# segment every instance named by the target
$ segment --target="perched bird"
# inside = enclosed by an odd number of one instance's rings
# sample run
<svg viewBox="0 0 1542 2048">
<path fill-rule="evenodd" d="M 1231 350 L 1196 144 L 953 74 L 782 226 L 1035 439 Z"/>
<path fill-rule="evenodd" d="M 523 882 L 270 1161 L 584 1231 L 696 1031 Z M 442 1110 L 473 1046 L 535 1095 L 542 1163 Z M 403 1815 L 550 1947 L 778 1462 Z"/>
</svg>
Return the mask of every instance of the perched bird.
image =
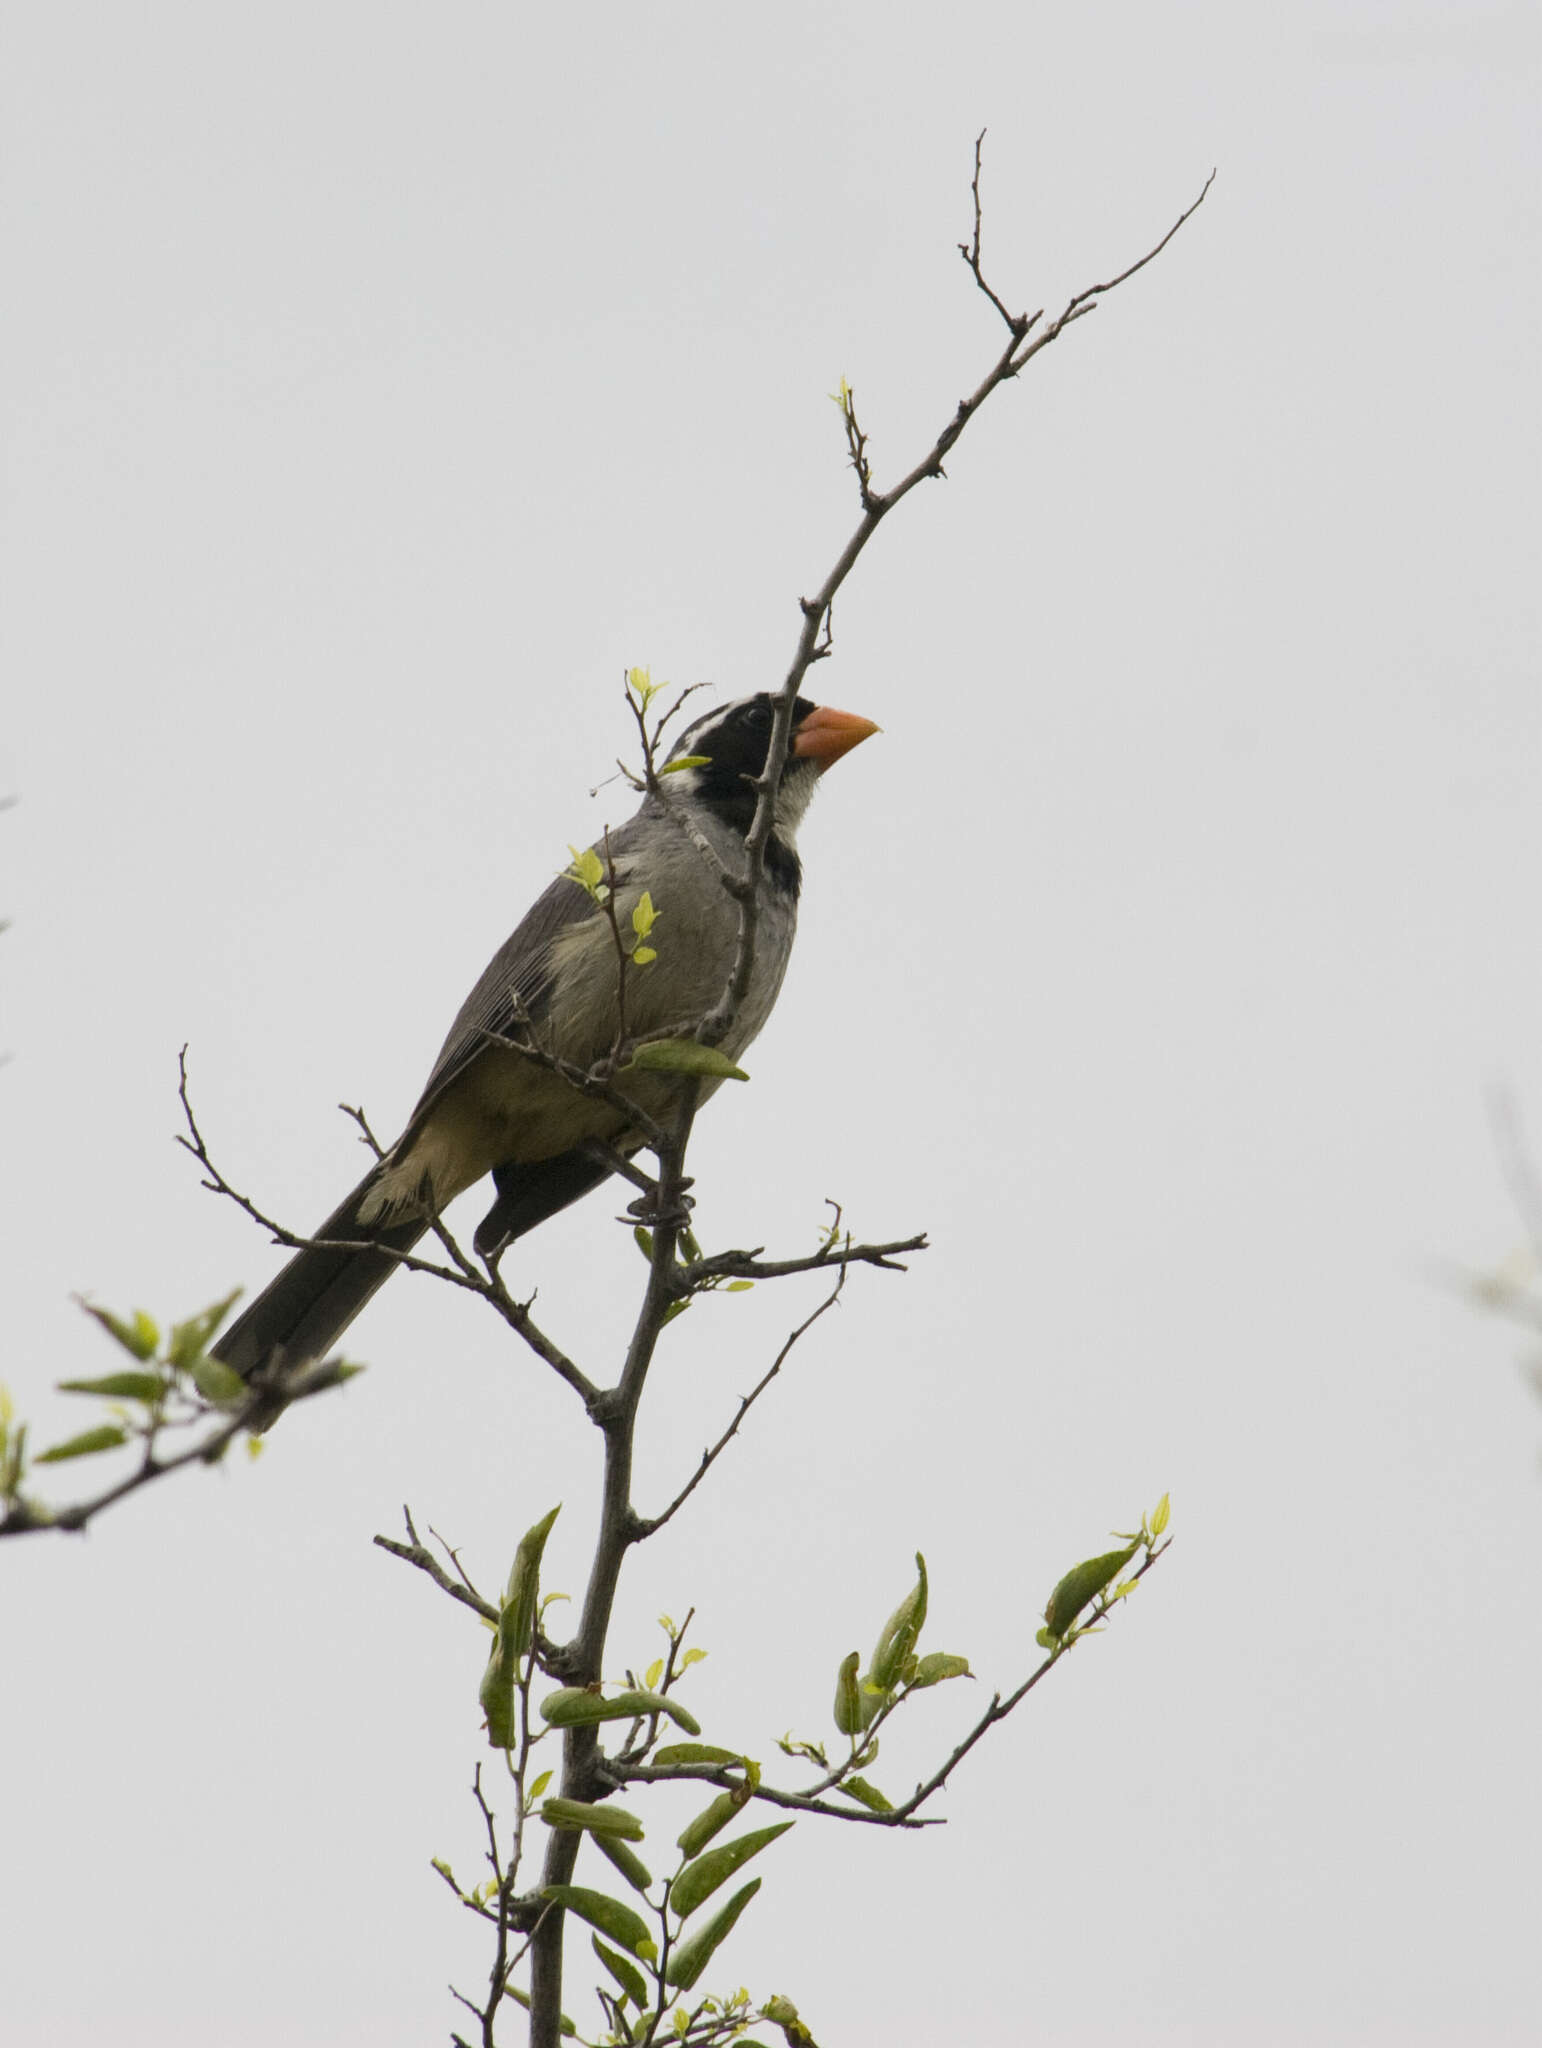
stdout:
<svg viewBox="0 0 1542 2048">
<path fill-rule="evenodd" d="M 497 1198 L 475 1234 L 476 1249 L 486 1259 L 602 1182 L 641 1141 L 619 1108 L 585 1093 L 520 1049 L 521 1039 L 585 1071 L 612 1052 L 622 1003 L 629 1038 L 691 1023 L 719 1000 L 734 961 L 740 913 L 721 876 L 741 870 L 772 729 L 776 700 L 762 692 L 709 712 L 682 731 L 667 759 L 692 763 L 662 777 L 635 815 L 596 848 L 614 872 L 614 926 L 601 903 L 571 874 L 554 879 L 494 957 L 458 1013 L 402 1136 L 212 1348 L 243 1377 L 276 1381 L 324 1357 L 418 1239 L 454 1197 L 491 1172 Z M 757 937 L 751 979 L 721 1051 L 736 1058 L 762 1029 L 778 994 L 793 942 L 801 874 L 795 834 L 823 770 L 878 729 L 869 720 L 797 699 L 759 888 Z M 663 1075 L 634 1070 L 616 1084 L 648 1116 L 665 1115 L 676 1089 Z M 636 950 L 632 913 L 646 891 L 656 915 L 647 964 L 617 960 L 616 931 Z M 264 1426 L 283 1406 L 280 1395 L 259 1420 Z"/>
</svg>

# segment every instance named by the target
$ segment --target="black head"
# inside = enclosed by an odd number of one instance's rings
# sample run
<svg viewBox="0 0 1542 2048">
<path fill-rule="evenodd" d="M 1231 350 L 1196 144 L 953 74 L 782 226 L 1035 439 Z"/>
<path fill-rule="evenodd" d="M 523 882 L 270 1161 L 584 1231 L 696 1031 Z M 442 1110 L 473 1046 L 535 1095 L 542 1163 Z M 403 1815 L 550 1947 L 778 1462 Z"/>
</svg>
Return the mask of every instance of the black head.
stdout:
<svg viewBox="0 0 1542 2048">
<path fill-rule="evenodd" d="M 692 758 L 695 764 L 668 778 L 666 792 L 707 808 L 742 835 L 750 829 L 757 799 L 756 781 L 763 775 L 772 736 L 777 699 L 763 691 L 704 714 L 683 732 L 670 752 L 670 761 Z M 794 700 L 788 750 L 778 786 L 773 830 L 767 846 L 767 871 L 773 880 L 795 890 L 800 876 L 794 836 L 821 774 L 842 755 L 878 729 L 870 720 L 812 704 L 800 697 Z"/>
<path fill-rule="evenodd" d="M 742 831 L 748 831 L 757 798 L 753 783 L 763 774 L 773 730 L 776 701 L 770 692 L 761 692 L 707 712 L 685 729 L 670 751 L 669 760 L 690 756 L 705 757 L 699 766 L 682 772 L 680 778 L 694 800 L 706 803 Z M 801 697 L 794 702 L 791 737 L 794 744 L 801 725 L 816 708 Z M 792 775 L 809 773 L 790 747 L 782 775 L 783 787 Z"/>
</svg>

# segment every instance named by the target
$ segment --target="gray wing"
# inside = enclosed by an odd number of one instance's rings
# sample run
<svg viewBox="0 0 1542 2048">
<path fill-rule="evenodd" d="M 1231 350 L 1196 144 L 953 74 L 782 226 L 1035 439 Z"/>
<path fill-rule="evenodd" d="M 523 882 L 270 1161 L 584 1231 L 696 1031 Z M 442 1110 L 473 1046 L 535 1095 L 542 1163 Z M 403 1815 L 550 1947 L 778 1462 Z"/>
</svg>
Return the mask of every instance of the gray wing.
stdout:
<svg viewBox="0 0 1542 2048">
<path fill-rule="evenodd" d="M 485 1047 L 490 1037 L 517 1037 L 523 1020 L 540 1024 L 550 1000 L 552 944 L 562 932 L 604 914 L 578 883 L 559 876 L 550 884 L 488 964 L 457 1014 L 408 1124 L 415 1128 L 423 1111 Z M 636 845 L 642 820 L 637 816 L 609 833 L 609 851 L 618 861 Z"/>
</svg>

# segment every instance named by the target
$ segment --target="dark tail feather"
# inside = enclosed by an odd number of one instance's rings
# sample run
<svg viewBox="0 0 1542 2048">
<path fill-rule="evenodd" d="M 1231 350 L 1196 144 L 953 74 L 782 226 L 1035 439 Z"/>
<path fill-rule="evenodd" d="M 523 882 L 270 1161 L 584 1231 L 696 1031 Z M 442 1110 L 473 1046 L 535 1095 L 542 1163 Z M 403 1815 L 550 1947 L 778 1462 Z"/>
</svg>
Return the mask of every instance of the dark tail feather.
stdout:
<svg viewBox="0 0 1542 2048">
<path fill-rule="evenodd" d="M 484 1259 L 497 1259 L 509 1243 L 580 1198 L 611 1175 L 613 1168 L 604 1157 L 580 1147 L 533 1164 L 508 1163 L 492 1170 L 498 1197 L 475 1233 L 474 1247 Z"/>
<path fill-rule="evenodd" d="M 375 1293 L 399 1267 L 390 1251 L 409 1251 L 428 1227 L 424 1218 L 414 1218 L 391 1225 L 360 1223 L 357 1210 L 374 1177 L 373 1170 L 314 1234 L 317 1240 L 342 1240 L 364 1249 L 333 1248 L 322 1242 L 298 1252 L 212 1347 L 213 1353 L 247 1380 L 278 1380 L 324 1358 Z M 252 1428 L 266 1428 L 285 1404 L 279 1396 L 252 1416 Z"/>
</svg>

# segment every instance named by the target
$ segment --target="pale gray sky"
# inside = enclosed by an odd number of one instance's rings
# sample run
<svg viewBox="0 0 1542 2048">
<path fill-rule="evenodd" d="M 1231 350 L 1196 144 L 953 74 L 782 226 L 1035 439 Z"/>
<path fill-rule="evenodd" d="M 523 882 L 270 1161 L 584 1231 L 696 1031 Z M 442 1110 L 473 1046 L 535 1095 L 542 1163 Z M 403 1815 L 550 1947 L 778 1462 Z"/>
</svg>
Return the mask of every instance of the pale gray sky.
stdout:
<svg viewBox="0 0 1542 2048">
<path fill-rule="evenodd" d="M 854 384 L 881 483 L 911 463 L 996 353 L 1000 331 L 960 265 L 973 135 L 987 124 L 987 256 L 1005 297 L 1050 306 L 1148 246 L 1218 166 L 1211 200 L 1167 254 L 992 402 L 937 484 L 896 514 L 843 597 L 819 694 L 886 727 L 833 775 L 805 829 L 806 919 L 780 1010 L 696 1147 L 704 1238 L 806 1248 L 830 1194 L 864 1234 L 933 1233 L 909 1277 L 859 1276 L 699 1500 L 629 1571 L 615 1661 L 647 1662 L 657 1612 L 697 1606 L 707 1733 L 767 1756 L 784 1728 L 823 1732 L 840 1655 L 871 1640 L 923 1547 L 933 1570 L 932 1645 L 969 1653 L 983 1682 L 920 1701 L 873 1776 L 903 1788 L 1032 1657 L 1037 1611 L 1061 1569 L 1172 1489 L 1176 1547 L 1134 1602 L 959 1774 L 944 1830 L 905 1841 L 803 1824 L 774 1851 L 726 1973 L 797 1998 L 822 2044 L 1503 2044 L 1536 2039 L 1541 1645 L 1527 1571 L 1542 1523 L 1541 1416 L 1514 1371 L 1515 1342 L 1429 1283 L 1431 1259 L 1497 1260 L 1519 1236 L 1484 1119 L 1484 1089 L 1508 1083 L 1542 1130 L 1542 969 L 1538 956 L 1538 23 L 1520 4 L 957 6 L 907 25 L 892 6 L 624 7 L 64 5 L 13 12 L 4 47 L 5 791 L 4 1217 L 7 1378 L 46 1438 L 82 1421 L 49 1385 L 112 1362 L 69 1294 L 181 1315 L 275 1261 L 173 1146 L 177 1047 L 226 1169 L 298 1226 L 317 1221 L 359 1169 L 338 1099 L 401 1118 L 465 989 L 547 875 L 623 805 L 585 796 L 624 742 L 623 667 L 740 692 L 780 678 L 811 590 L 855 519 L 830 390 Z M 521 1530 L 560 1497 L 552 1579 L 580 1588 L 595 1448 L 568 1400 L 468 1304 L 401 1280 L 353 1334 L 370 1375 L 275 1431 L 267 1456 L 130 1502 L 85 1541 L 10 1545 L 4 1560 L 5 2000 L 19 2040 L 396 2046 L 444 2039 L 485 1947 L 427 1862 L 474 1866 L 479 1631 L 369 1543 L 409 1501 L 493 1583 Z M 664 1498 L 813 1297 L 795 1286 L 705 1305 L 674 1332 L 644 1429 L 645 1499 Z M 600 1375 L 616 1357 L 638 1272 L 603 1196 L 541 1232 L 511 1262 L 559 1336 Z"/>
</svg>

